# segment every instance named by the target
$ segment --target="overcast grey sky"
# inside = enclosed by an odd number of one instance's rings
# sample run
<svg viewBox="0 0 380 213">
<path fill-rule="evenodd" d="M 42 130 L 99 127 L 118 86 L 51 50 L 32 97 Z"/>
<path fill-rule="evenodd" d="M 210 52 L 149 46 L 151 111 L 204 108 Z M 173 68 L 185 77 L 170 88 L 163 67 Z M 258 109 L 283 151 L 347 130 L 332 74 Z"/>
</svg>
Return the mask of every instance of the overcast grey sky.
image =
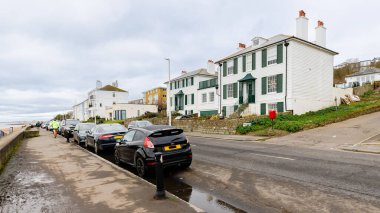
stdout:
<svg viewBox="0 0 380 213">
<path fill-rule="evenodd" d="M 374 0 L 355 1 L 307 0 L 272 0 L 264 1 L 248 0 L 244 1 L 192 0 L 173 1 L 167 0 L 136 1 L 118 0 L 15 0 L 10 1 L 0 0 L 0 121 L 47 119 L 60 112 L 71 109 L 72 104 L 84 100 L 88 91 L 94 88 L 96 80 L 101 80 L 103 85 L 119 80 L 119 87 L 130 91 L 130 99 L 141 98 L 143 90 L 162 85 L 167 79 L 167 63 L 163 58 L 170 57 L 172 61 L 172 76 L 176 76 L 183 70 L 189 71 L 206 66 L 207 59 L 216 60 L 235 51 L 239 42 L 249 44 L 254 36 L 270 37 L 281 33 L 295 35 L 295 19 L 301 9 L 305 10 L 309 21 L 309 40 L 314 41 L 314 30 L 317 20 L 323 20 L 327 29 L 327 47 L 340 53 L 335 59 L 335 65 L 349 58 L 370 59 L 379 56 L 380 15 L 380 1 Z"/>
</svg>

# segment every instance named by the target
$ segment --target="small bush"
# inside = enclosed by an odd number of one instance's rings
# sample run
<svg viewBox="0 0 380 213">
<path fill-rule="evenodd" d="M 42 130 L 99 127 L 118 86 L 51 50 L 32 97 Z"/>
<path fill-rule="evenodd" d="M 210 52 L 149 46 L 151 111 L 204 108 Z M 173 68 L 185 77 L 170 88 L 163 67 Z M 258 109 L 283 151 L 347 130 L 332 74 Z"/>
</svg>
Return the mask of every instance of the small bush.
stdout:
<svg viewBox="0 0 380 213">
<path fill-rule="evenodd" d="M 289 132 L 297 132 L 303 129 L 303 126 L 301 122 L 295 121 L 284 121 L 282 122 L 276 122 L 274 126 L 275 129 L 283 130 Z"/>
</svg>

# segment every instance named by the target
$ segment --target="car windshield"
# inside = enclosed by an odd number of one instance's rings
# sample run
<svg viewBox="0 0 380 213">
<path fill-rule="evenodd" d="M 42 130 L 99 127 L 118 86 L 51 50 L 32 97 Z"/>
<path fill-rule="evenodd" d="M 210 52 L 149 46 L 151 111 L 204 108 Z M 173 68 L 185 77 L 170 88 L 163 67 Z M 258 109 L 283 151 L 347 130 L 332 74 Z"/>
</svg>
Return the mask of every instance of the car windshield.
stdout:
<svg viewBox="0 0 380 213">
<path fill-rule="evenodd" d="M 137 121 L 136 124 L 137 127 L 144 127 L 148 126 L 153 125 L 151 122 L 147 121 Z"/>
<path fill-rule="evenodd" d="M 86 124 L 80 124 L 79 129 L 81 131 L 85 131 L 90 130 L 96 125 L 92 123 L 88 123 Z"/>
<path fill-rule="evenodd" d="M 125 131 L 127 130 L 124 126 L 120 125 L 103 125 L 105 126 L 101 126 L 98 128 L 98 132 L 110 132 Z"/>
<path fill-rule="evenodd" d="M 79 123 L 79 121 L 77 120 L 67 120 L 66 123 L 66 125 L 75 125 Z"/>
</svg>

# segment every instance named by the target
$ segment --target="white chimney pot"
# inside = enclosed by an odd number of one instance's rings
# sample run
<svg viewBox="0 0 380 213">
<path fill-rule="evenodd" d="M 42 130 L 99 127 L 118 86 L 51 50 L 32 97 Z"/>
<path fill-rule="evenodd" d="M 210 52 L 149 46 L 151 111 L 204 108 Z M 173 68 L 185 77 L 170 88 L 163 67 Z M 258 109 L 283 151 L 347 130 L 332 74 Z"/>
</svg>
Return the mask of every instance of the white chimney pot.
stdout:
<svg viewBox="0 0 380 213">
<path fill-rule="evenodd" d="M 300 38 L 307 41 L 308 39 L 308 18 L 305 17 L 306 13 L 302 10 L 300 11 L 299 12 L 299 16 L 296 20 L 296 37 Z"/>
<path fill-rule="evenodd" d="M 324 23 L 322 21 L 318 21 L 317 23 L 317 27 L 315 28 L 316 34 L 316 44 L 323 47 L 326 47 L 326 28 L 324 27 Z"/>
</svg>

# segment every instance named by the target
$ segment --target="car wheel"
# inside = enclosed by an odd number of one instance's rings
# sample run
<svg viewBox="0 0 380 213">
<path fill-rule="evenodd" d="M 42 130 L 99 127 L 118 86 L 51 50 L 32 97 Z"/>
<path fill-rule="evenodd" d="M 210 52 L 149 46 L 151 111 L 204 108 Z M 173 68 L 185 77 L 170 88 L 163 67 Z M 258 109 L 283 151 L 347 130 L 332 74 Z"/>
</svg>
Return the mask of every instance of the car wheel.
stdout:
<svg viewBox="0 0 380 213">
<path fill-rule="evenodd" d="M 136 168 L 138 176 L 142 177 L 146 176 L 147 170 L 145 162 L 142 158 L 143 157 L 138 156 L 136 160 Z"/>
<path fill-rule="evenodd" d="M 119 158 L 117 150 L 115 148 L 114 157 L 115 164 L 119 165 L 121 162 L 120 163 L 120 158 Z"/>
<path fill-rule="evenodd" d="M 89 147 L 88 146 L 87 140 L 85 140 L 85 148 L 88 150 Z"/>
<path fill-rule="evenodd" d="M 100 150 L 97 142 L 95 142 L 94 145 L 94 150 L 96 154 L 100 154 Z"/>
<path fill-rule="evenodd" d="M 189 168 L 191 164 L 191 162 L 189 163 L 184 163 L 180 165 L 180 168 L 185 169 Z"/>
</svg>

